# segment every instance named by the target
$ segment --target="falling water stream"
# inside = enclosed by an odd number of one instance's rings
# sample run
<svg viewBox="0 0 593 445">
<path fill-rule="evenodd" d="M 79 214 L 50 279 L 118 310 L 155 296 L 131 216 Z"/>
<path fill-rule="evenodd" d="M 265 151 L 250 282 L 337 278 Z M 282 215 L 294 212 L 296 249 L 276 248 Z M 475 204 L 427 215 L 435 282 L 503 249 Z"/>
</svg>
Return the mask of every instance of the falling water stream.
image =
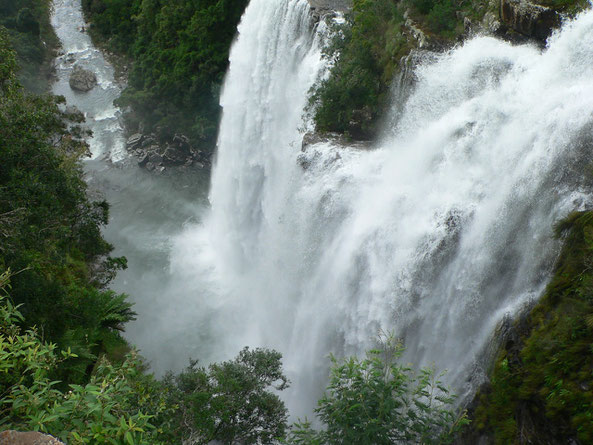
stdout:
<svg viewBox="0 0 593 445">
<path fill-rule="evenodd" d="M 114 220 L 105 233 L 126 255 L 144 260 L 117 280 L 114 287 L 130 292 L 140 315 L 129 334 L 159 370 L 182 367 L 190 354 L 204 361 L 232 358 L 243 345 L 273 347 L 282 352 L 293 387 L 285 397 L 293 415 L 310 414 L 327 376 L 327 354 L 362 354 L 380 331 L 393 332 L 404 340 L 406 361 L 449 370 L 446 379 L 462 397 L 471 394 L 483 377 L 485 353 L 499 325 L 539 297 L 550 275 L 559 246 L 552 233 L 553 224 L 572 210 L 585 208 L 591 201 L 587 167 L 593 160 L 593 12 L 585 12 L 551 38 L 544 50 L 530 45 L 516 46 L 488 37 L 476 37 L 416 69 L 417 82 L 405 106 L 395 106 L 390 126 L 372 150 L 348 148 L 325 142 L 301 149 L 302 133 L 309 127 L 302 117 L 309 90 L 325 71 L 319 45 L 325 31 L 312 23 L 307 0 L 251 0 L 239 27 L 222 96 L 223 115 L 207 207 L 200 178 L 190 178 L 182 185 L 166 177 L 155 177 L 105 161 L 98 167 L 90 162 L 89 175 L 114 190 L 106 195 L 114 201 Z M 164 193 L 158 200 L 148 198 L 147 185 Z M 140 235 L 126 233 L 126 226 L 140 227 Z"/>
<path fill-rule="evenodd" d="M 309 413 L 326 375 L 327 354 L 361 354 L 381 331 L 392 332 L 404 340 L 407 361 L 448 370 L 447 380 L 461 396 L 470 394 L 483 379 L 483 357 L 499 324 L 542 295 L 559 247 L 552 234 L 553 222 L 590 201 L 584 168 L 593 158 L 590 150 L 593 101 L 593 15 L 590 11 L 564 27 L 543 51 L 535 46 L 516 46 L 488 37 L 477 37 L 417 68 L 415 89 L 385 134 L 373 150 L 348 149 L 323 142 L 300 151 L 301 110 L 323 64 L 305 0 L 252 0 L 241 22 L 221 102 L 224 110 L 210 194 L 211 210 L 203 223 L 187 228 L 173 249 L 172 265 L 183 281 L 199 295 L 202 318 L 216 334 L 216 346 L 227 355 L 246 344 L 271 346 L 283 352 L 294 390 L 286 397 L 294 414 Z"/>
</svg>

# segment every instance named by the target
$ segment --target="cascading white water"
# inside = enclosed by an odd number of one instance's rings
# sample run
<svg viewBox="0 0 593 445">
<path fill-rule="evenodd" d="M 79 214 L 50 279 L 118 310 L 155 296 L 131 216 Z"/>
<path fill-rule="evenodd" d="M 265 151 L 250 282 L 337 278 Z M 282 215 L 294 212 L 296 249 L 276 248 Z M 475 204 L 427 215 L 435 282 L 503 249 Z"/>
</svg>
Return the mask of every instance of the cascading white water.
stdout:
<svg viewBox="0 0 593 445">
<path fill-rule="evenodd" d="M 189 227 L 174 245 L 171 266 L 192 305 L 168 316 L 186 320 L 208 332 L 209 359 L 230 358 L 244 345 L 273 347 L 283 352 L 293 387 L 287 399 L 293 415 L 310 414 L 324 381 L 328 353 L 362 353 L 380 330 L 392 331 L 406 341 L 406 359 L 418 365 L 435 364 L 438 369 L 449 369 L 447 379 L 462 396 L 470 393 L 478 380 L 480 359 L 499 322 L 542 294 L 558 246 L 552 235 L 553 222 L 590 201 L 583 167 L 592 160 L 591 141 L 593 118 L 593 11 L 583 14 L 551 39 L 546 50 L 525 46 L 515 46 L 486 37 L 478 37 L 416 69 L 418 84 L 394 125 L 374 150 L 355 150 L 324 143 L 311 146 L 299 157 L 301 116 L 308 92 L 323 65 L 305 0 L 252 0 L 241 22 L 222 99 L 224 110 L 210 198 L 213 209 L 202 225 Z"/>
</svg>

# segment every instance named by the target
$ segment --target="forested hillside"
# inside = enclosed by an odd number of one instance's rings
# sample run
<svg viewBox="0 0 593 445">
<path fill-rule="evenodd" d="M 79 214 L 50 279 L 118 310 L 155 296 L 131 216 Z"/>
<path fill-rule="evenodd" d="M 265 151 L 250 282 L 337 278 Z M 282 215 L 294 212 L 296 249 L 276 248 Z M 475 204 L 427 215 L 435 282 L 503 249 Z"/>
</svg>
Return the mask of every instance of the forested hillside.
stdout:
<svg viewBox="0 0 593 445">
<path fill-rule="evenodd" d="M 105 201 L 93 202 L 87 196 L 87 186 L 83 179 L 80 160 L 88 151 L 87 143 L 76 137 L 78 123 L 71 120 L 80 118 L 60 111 L 60 97 L 30 95 L 20 85 L 15 76 L 16 64 L 8 43 L 6 32 L 2 31 L 0 44 L 2 49 L 0 120 L 0 219 L 2 241 L 0 245 L 0 268 L 13 271 L 11 296 L 16 304 L 20 304 L 28 326 L 37 325 L 46 340 L 71 348 L 80 356 L 63 369 L 71 380 L 85 380 L 100 354 L 117 352 L 126 345 L 119 333 L 122 325 L 134 316 L 124 297 L 105 289 L 117 269 L 125 266 L 125 259 L 108 257 L 112 247 L 101 237 L 100 227 L 107 223 L 109 206 Z"/>
<path fill-rule="evenodd" d="M 189 136 L 196 147 L 210 152 L 214 149 L 220 112 L 219 101 L 220 88 L 228 65 L 228 53 L 247 0 L 178 0 L 172 1 L 150 0 L 83 0 L 83 8 L 92 24 L 91 29 L 92 36 L 107 47 L 130 58 L 132 62 L 128 88 L 124 92 L 120 100 L 121 105 L 130 105 L 134 112 L 127 115 L 129 128 L 136 129 L 141 123 L 145 131 L 154 131 L 161 139 L 166 139 L 179 132 Z"/>
<path fill-rule="evenodd" d="M 48 84 L 47 77 L 51 74 L 54 52 L 58 42 L 50 23 L 47 12 L 51 0 L 0 0 L 0 26 L 6 27 L 11 44 L 17 52 L 18 63 L 20 68 L 19 73 L 21 81 L 28 89 L 38 92 L 44 91 Z"/>
</svg>

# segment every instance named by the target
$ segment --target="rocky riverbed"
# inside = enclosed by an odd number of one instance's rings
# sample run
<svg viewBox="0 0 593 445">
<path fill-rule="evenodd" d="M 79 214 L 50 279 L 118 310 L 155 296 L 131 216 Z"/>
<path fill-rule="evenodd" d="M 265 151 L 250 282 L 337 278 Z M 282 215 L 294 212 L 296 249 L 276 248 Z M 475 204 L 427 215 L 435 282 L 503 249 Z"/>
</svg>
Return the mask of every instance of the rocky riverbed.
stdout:
<svg viewBox="0 0 593 445">
<path fill-rule="evenodd" d="M 140 133 L 136 133 L 129 137 L 126 143 L 127 151 L 137 157 L 139 167 L 143 167 L 147 170 L 159 173 L 170 167 L 188 167 L 192 166 L 201 169 L 209 169 L 211 166 L 211 154 L 195 148 L 191 144 L 189 138 L 183 135 L 177 134 L 169 141 L 165 143 L 160 143 L 154 133 L 146 135 Z"/>
</svg>

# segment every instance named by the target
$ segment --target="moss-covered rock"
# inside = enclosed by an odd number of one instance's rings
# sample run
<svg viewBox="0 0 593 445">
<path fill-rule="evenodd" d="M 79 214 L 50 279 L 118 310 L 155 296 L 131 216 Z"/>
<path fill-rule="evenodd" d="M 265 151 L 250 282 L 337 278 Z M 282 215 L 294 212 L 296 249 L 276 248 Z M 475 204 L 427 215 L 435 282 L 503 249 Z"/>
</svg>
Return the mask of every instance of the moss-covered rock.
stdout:
<svg viewBox="0 0 593 445">
<path fill-rule="evenodd" d="M 556 227 L 557 236 L 565 237 L 564 245 L 553 276 L 541 301 L 521 320 L 516 322 L 512 341 L 506 341 L 499 353 L 492 371 L 490 383 L 476 397 L 473 412 L 473 437 L 489 437 L 486 443 L 505 444 L 535 443 L 540 444 L 593 444 L 593 211 L 573 213 Z"/>
</svg>

